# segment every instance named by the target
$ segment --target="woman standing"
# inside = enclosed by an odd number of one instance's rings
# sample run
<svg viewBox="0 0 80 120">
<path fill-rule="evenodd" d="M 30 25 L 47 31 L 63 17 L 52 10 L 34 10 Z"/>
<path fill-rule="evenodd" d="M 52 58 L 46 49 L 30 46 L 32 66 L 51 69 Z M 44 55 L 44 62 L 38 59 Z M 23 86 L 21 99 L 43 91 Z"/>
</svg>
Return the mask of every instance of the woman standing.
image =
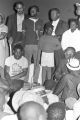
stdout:
<svg viewBox="0 0 80 120">
<path fill-rule="evenodd" d="M 3 69 L 4 67 L 5 60 L 9 55 L 8 46 L 7 42 L 7 38 L 5 37 L 7 37 L 8 29 L 7 27 L 4 23 L 4 15 L 0 13 L 0 65 Z"/>
</svg>

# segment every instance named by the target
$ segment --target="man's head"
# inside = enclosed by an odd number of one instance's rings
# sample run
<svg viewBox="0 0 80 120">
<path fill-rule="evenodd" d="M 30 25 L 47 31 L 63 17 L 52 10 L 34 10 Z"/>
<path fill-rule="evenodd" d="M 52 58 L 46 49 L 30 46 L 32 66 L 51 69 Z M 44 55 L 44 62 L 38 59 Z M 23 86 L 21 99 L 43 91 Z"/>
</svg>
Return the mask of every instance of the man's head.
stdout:
<svg viewBox="0 0 80 120">
<path fill-rule="evenodd" d="M 73 18 L 69 20 L 69 26 L 72 32 L 74 32 L 76 29 L 78 25 L 78 23 L 76 19 Z"/>
<path fill-rule="evenodd" d="M 57 8 L 52 8 L 51 10 L 50 8 L 49 15 L 49 16 L 52 21 L 56 21 L 60 16 L 60 10 Z"/>
<path fill-rule="evenodd" d="M 48 120 L 64 120 L 65 116 L 65 104 L 60 102 L 56 102 L 56 103 L 51 104 L 47 110 L 48 118 Z"/>
<path fill-rule="evenodd" d="M 48 22 L 48 24 L 47 22 L 44 26 L 44 31 L 47 35 L 51 35 L 53 31 L 53 25 L 52 24 Z"/>
<path fill-rule="evenodd" d="M 18 44 L 14 46 L 13 50 L 14 58 L 16 59 L 20 59 L 22 57 L 23 53 L 23 47 L 19 44 Z"/>
<path fill-rule="evenodd" d="M 14 6 L 15 11 L 16 9 L 17 14 L 22 15 L 24 12 L 24 5 L 22 1 L 19 1 L 15 3 Z"/>
<path fill-rule="evenodd" d="M 18 119 L 19 120 L 46 120 L 46 112 L 42 105 L 39 104 L 35 102 L 31 101 L 30 102 L 26 102 L 19 108 L 17 113 Z"/>
<path fill-rule="evenodd" d="M 67 60 L 74 57 L 76 50 L 75 52 L 75 48 L 71 47 L 67 47 L 69 48 L 66 48 L 65 52 L 64 50 L 65 57 Z"/>
<path fill-rule="evenodd" d="M 28 11 L 30 16 L 33 17 L 37 17 L 39 11 L 39 7 L 35 5 L 34 5 L 30 7 Z"/>
</svg>

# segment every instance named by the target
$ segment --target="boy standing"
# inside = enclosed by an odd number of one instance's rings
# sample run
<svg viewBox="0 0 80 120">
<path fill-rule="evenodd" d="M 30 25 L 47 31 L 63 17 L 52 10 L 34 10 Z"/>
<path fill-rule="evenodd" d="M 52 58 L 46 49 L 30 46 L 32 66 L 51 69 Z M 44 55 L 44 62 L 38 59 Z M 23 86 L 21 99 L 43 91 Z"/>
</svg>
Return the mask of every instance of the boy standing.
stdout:
<svg viewBox="0 0 80 120">
<path fill-rule="evenodd" d="M 61 46 L 59 42 L 57 37 L 55 35 L 54 37 L 52 36 L 53 26 L 52 27 L 51 23 L 46 23 L 44 26 L 44 34 L 40 39 L 38 45 L 39 49 L 38 54 L 38 63 L 39 63 L 41 51 L 42 51 L 41 61 L 42 71 L 42 80 L 44 84 L 44 82 L 46 77 L 46 73 L 49 81 L 51 78 L 51 68 L 54 67 L 54 50 L 57 50 L 61 48 Z"/>
</svg>

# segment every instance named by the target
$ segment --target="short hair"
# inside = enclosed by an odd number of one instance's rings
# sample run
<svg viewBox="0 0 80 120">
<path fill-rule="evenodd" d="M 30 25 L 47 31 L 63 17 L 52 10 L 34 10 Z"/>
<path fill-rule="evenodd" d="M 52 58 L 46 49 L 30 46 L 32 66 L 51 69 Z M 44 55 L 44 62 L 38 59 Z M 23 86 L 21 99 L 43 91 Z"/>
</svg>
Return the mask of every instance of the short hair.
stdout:
<svg viewBox="0 0 80 120">
<path fill-rule="evenodd" d="M 75 53 L 76 51 L 74 47 L 67 47 L 64 52 L 65 53 L 70 50 L 74 51 Z"/>
<path fill-rule="evenodd" d="M 17 51 L 15 50 L 20 49 L 22 53 L 24 51 L 22 45 L 21 44 L 17 44 L 13 47 L 13 51 Z"/>
<path fill-rule="evenodd" d="M 46 22 L 48 23 L 45 23 L 44 27 L 44 31 L 49 29 L 50 27 L 53 31 L 53 26 L 50 22 Z"/>
<path fill-rule="evenodd" d="M 59 14 L 60 14 L 60 10 L 57 8 L 51 8 L 48 13 L 48 16 L 51 21 L 51 12 L 54 11 L 55 11 Z"/>
<path fill-rule="evenodd" d="M 78 24 L 78 20 L 74 18 L 72 18 L 68 20 L 68 24 L 70 28 L 70 26 L 71 22 L 75 22 L 77 26 Z"/>
<path fill-rule="evenodd" d="M 35 8 L 38 13 L 39 11 L 39 7 L 37 5 L 33 5 L 28 8 L 28 13 L 30 16 L 30 12 L 32 8 Z"/>
<path fill-rule="evenodd" d="M 58 8 L 53 8 L 52 7 L 51 12 L 54 11 L 55 11 L 60 14 L 60 9 Z"/>
<path fill-rule="evenodd" d="M 48 115 L 48 120 L 63 120 L 65 117 L 65 104 L 60 102 L 55 102 L 57 103 L 54 103 L 49 106 L 47 110 L 47 115 L 48 113 L 47 117 Z"/>
<path fill-rule="evenodd" d="M 16 2 L 15 2 L 13 6 L 13 10 L 15 10 L 16 6 L 19 4 L 23 6 L 24 6 L 24 3 L 22 1 L 18 1 Z"/>
</svg>

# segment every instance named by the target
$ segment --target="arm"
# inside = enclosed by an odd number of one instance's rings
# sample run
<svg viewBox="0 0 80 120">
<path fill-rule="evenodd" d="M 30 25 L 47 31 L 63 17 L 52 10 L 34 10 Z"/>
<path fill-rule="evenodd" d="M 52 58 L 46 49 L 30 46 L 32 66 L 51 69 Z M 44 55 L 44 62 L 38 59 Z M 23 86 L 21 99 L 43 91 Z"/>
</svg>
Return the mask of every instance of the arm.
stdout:
<svg viewBox="0 0 80 120">
<path fill-rule="evenodd" d="M 26 76 L 28 69 L 29 68 L 24 68 L 26 69 L 22 69 L 24 70 L 20 73 L 16 75 L 11 77 L 11 79 L 18 79 L 22 77 Z"/>
<path fill-rule="evenodd" d="M 39 39 L 38 46 L 38 52 L 37 56 L 38 54 L 37 59 L 37 65 L 39 65 L 39 63 L 41 55 L 41 43 Z"/>
<path fill-rule="evenodd" d="M 54 37 L 54 38 L 56 42 L 55 49 L 56 50 L 61 49 L 61 43 L 59 41 L 57 36 Z"/>
<path fill-rule="evenodd" d="M 7 80 L 10 86 L 11 86 L 11 79 L 9 73 L 10 68 L 9 67 L 5 65 L 4 70 L 4 76 L 6 80 Z"/>
<path fill-rule="evenodd" d="M 6 20 L 6 24 L 8 28 L 8 40 L 11 36 L 12 38 L 12 29 L 13 31 L 12 23 L 11 16 L 8 16 Z"/>
<path fill-rule="evenodd" d="M 7 35 L 7 33 L 5 32 L 1 32 L 0 36 L 0 40 L 4 39 Z"/>
<path fill-rule="evenodd" d="M 39 48 L 38 47 L 38 51 L 37 62 L 37 67 L 39 64 L 41 52 L 41 49 Z"/>
<path fill-rule="evenodd" d="M 66 84 L 66 80 L 62 78 L 57 84 L 53 92 L 53 94 L 59 95 L 62 91 L 64 88 Z"/>
</svg>

